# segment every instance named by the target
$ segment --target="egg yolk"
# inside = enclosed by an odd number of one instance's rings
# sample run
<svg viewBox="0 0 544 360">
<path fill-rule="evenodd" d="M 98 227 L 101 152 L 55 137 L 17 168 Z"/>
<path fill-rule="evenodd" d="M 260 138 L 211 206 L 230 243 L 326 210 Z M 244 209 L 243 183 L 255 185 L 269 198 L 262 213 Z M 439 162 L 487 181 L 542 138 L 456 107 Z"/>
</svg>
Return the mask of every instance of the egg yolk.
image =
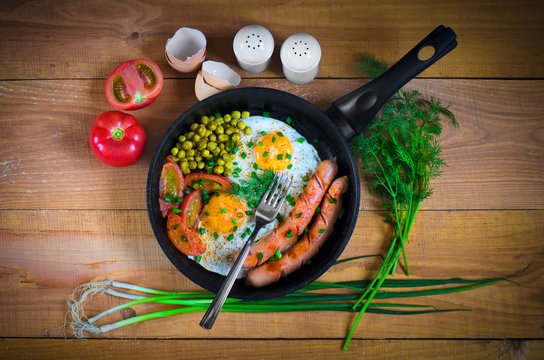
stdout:
<svg viewBox="0 0 544 360">
<path fill-rule="evenodd" d="M 245 223 L 245 207 L 235 196 L 222 193 L 218 196 L 211 196 L 208 203 L 203 207 L 200 218 L 201 218 L 202 224 L 206 231 L 213 233 L 228 234 L 232 233 Z"/>
<path fill-rule="evenodd" d="M 255 159 L 258 166 L 262 169 L 272 170 L 274 172 L 278 172 L 287 167 L 290 163 L 293 150 L 292 149 L 292 145 L 288 138 L 284 136 L 281 132 L 280 131 L 267 133 L 260 138 L 255 146 Z"/>
</svg>

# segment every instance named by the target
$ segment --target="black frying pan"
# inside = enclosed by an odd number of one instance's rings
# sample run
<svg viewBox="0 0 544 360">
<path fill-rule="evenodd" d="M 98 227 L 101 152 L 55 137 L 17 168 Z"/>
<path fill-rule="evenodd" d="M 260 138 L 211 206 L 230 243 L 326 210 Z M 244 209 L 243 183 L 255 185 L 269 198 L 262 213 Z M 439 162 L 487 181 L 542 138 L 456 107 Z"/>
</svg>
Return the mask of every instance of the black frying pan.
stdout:
<svg viewBox="0 0 544 360">
<path fill-rule="evenodd" d="M 224 281 L 224 276 L 208 271 L 176 249 L 167 236 L 166 221 L 162 216 L 159 206 L 159 181 L 163 163 L 170 150 L 175 144 L 179 135 L 187 131 L 190 124 L 205 115 L 220 113 L 229 113 L 234 109 L 247 110 L 253 115 L 260 115 L 264 112 L 268 112 L 272 118 L 285 121 L 289 116 L 299 122 L 295 129 L 307 139 L 320 139 L 314 146 L 322 159 L 336 158 L 339 166 L 338 176 L 348 175 L 350 181 L 348 193 L 344 197 L 344 217 L 336 222 L 334 232 L 310 263 L 302 266 L 299 270 L 275 283 L 265 287 L 257 288 L 246 286 L 243 280 L 237 280 L 228 296 L 245 299 L 260 299 L 280 296 L 298 290 L 321 276 L 338 258 L 347 244 L 357 221 L 360 199 L 360 186 L 357 164 L 347 141 L 363 130 L 387 100 L 406 83 L 450 51 L 457 45 L 455 32 L 451 29 L 440 25 L 384 74 L 360 88 L 335 101 L 331 107 L 324 112 L 305 100 L 286 92 L 264 88 L 240 88 L 224 92 L 208 98 L 196 104 L 183 113 L 165 133 L 151 161 L 147 184 L 147 208 L 153 231 L 162 249 L 174 265 L 191 280 L 210 291 L 216 292 Z M 418 58 L 419 51 L 426 46 L 432 46 L 435 51 L 433 56 L 424 62 Z"/>
</svg>

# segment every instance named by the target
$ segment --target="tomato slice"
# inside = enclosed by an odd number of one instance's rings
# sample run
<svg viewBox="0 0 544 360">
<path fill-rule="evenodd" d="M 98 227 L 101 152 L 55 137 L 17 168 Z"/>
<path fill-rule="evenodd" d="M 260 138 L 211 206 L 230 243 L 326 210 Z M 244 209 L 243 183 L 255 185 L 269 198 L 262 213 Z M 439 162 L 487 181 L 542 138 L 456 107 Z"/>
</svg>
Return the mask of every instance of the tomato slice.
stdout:
<svg viewBox="0 0 544 360">
<path fill-rule="evenodd" d="M 152 60 L 142 58 L 127 61 L 121 64 L 109 75 L 106 85 L 106 95 L 109 102 L 113 107 L 124 110 L 136 110 L 147 106 L 153 102 L 162 90 L 163 84 L 163 76 L 161 70 Z"/>
<path fill-rule="evenodd" d="M 181 217 L 184 224 L 187 228 L 191 229 L 195 228 L 197 223 L 198 223 L 199 215 L 203 207 L 203 204 L 201 192 L 198 190 L 193 190 L 187 195 L 186 195 L 181 205 Z"/>
<path fill-rule="evenodd" d="M 159 198 L 160 207 L 163 217 L 167 217 L 169 211 L 175 208 L 177 203 L 177 199 L 182 196 L 182 190 L 184 186 L 184 178 L 181 170 L 177 164 L 171 161 L 167 161 L 163 166 L 160 179 L 159 188 L 159 192 L 160 200 Z"/>
<path fill-rule="evenodd" d="M 206 192 L 210 194 L 219 191 L 225 191 L 228 189 L 232 188 L 232 185 L 228 179 L 222 176 L 214 174 L 210 174 L 206 172 L 194 172 L 187 176 L 185 181 L 185 185 L 190 188 L 193 189 L 203 188 Z"/>
<path fill-rule="evenodd" d="M 206 250 L 207 247 L 205 242 L 201 239 L 195 231 L 186 227 L 185 222 L 180 215 L 170 212 L 167 221 L 167 232 L 170 239 L 176 248 L 184 254 L 191 256 L 197 256 L 203 254 Z"/>
</svg>

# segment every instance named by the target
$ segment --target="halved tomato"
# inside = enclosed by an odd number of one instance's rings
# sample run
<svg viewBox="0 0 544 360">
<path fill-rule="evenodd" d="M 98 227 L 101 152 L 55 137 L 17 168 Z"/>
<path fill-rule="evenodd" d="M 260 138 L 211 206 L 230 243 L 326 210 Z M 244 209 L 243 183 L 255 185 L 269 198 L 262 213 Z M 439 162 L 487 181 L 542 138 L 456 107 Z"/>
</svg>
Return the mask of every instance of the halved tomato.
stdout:
<svg viewBox="0 0 544 360">
<path fill-rule="evenodd" d="M 162 90 L 163 84 L 163 76 L 161 70 L 152 60 L 142 58 L 127 61 L 121 64 L 109 75 L 106 85 L 106 96 L 109 102 L 113 107 L 124 110 L 136 110 L 147 106 L 153 102 Z"/>
<path fill-rule="evenodd" d="M 199 215 L 202 209 L 203 205 L 202 196 L 200 190 L 193 190 L 187 195 L 185 197 L 181 205 L 180 211 L 182 220 L 187 227 L 191 229 L 195 227 L 198 222 Z"/>
<path fill-rule="evenodd" d="M 159 188 L 159 192 L 160 200 L 159 198 L 160 207 L 163 217 L 167 217 L 170 210 L 174 209 L 182 196 L 182 191 L 184 187 L 184 178 L 181 170 L 175 162 L 171 161 L 167 161 L 163 166 L 160 179 Z"/>
<path fill-rule="evenodd" d="M 207 248 L 206 244 L 198 235 L 194 230 L 187 228 L 184 221 L 180 215 L 170 212 L 167 221 L 167 233 L 174 246 L 185 255 L 196 256 L 203 254 Z"/>
<path fill-rule="evenodd" d="M 232 187 L 232 185 L 228 179 L 222 176 L 214 174 L 210 174 L 206 172 L 194 172 L 187 176 L 185 182 L 185 186 L 192 189 L 196 189 L 201 188 L 205 190 L 209 194 L 213 193 L 217 191 L 224 191 Z"/>
</svg>

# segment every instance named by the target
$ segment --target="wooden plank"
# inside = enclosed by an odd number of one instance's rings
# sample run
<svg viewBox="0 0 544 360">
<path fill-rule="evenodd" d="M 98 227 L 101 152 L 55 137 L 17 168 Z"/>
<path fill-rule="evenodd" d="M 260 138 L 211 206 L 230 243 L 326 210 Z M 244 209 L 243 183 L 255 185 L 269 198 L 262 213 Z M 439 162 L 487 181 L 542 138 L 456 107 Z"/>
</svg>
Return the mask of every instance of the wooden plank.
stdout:
<svg viewBox="0 0 544 360">
<path fill-rule="evenodd" d="M 102 164 L 94 156 L 88 142 L 88 135 L 94 119 L 99 113 L 110 109 L 103 93 L 104 80 L 48 81 L 10 81 L 0 83 L 0 140 L 0 209 L 144 209 L 146 178 L 151 157 L 164 132 L 179 115 L 195 102 L 192 79 L 166 80 L 163 92 L 154 104 L 147 108 L 134 113 L 148 132 L 148 143 L 142 159 L 134 165 L 126 168 L 113 168 Z M 451 108 L 460 122 L 460 128 L 446 126 L 442 136 L 443 156 L 448 164 L 442 176 L 432 182 L 435 191 L 434 196 L 424 202 L 423 209 L 544 209 L 544 159 L 542 138 L 544 105 L 539 96 L 544 92 L 544 81 L 437 80 L 415 79 L 406 87 L 418 89 L 424 94 L 452 104 Z M 324 109 L 335 99 L 363 84 L 364 80 L 317 80 L 304 88 L 292 85 L 285 80 L 259 80 L 244 80 L 243 86 L 267 86 L 296 94 Z M 376 209 L 379 201 L 368 194 L 367 185 L 362 183 L 362 209 Z"/>
<path fill-rule="evenodd" d="M 208 58 L 227 63 L 247 77 L 283 77 L 278 51 L 283 41 L 292 33 L 305 32 L 313 35 L 321 43 L 322 55 L 319 77 L 360 77 L 354 69 L 354 58 L 364 50 L 370 51 L 391 64 L 395 62 L 439 24 L 452 27 L 458 35 L 459 47 L 422 75 L 427 77 L 544 78 L 544 68 L 541 58 L 544 48 L 544 6 L 539 0 L 510 1 L 456 1 L 436 6 L 424 0 L 415 0 L 399 5 L 398 1 L 314 1 L 311 5 L 277 0 L 257 4 L 249 1 L 231 0 L 204 2 L 195 0 L 180 2 L 162 1 L 134 1 L 129 4 L 114 2 L 75 2 L 71 1 L 37 2 L 5 1 L 0 14 L 0 54 L 0 79 L 104 78 L 121 62 L 132 58 L 149 57 L 157 62 L 168 78 L 185 76 L 172 70 L 165 61 L 164 48 L 166 41 L 178 28 L 185 26 L 202 30 L 208 39 Z M 266 72 L 256 75 L 243 72 L 237 66 L 232 49 L 232 41 L 239 28 L 252 23 L 261 24 L 269 29 L 275 38 L 276 48 L 271 66 Z"/>
<path fill-rule="evenodd" d="M 164 359 L 176 358 L 237 359 L 280 359 L 360 359 L 362 355 L 366 359 L 402 359 L 426 357 L 430 358 L 451 359 L 467 358 L 474 359 L 539 359 L 544 350 L 544 342 L 540 340 L 431 340 L 421 341 L 399 340 L 353 340 L 348 351 L 341 351 L 341 340 L 207 340 L 170 340 L 166 341 L 140 340 L 95 340 L 66 342 L 61 339 L 0 339 L 0 354 L 4 360 L 19 359 L 71 359 L 75 357 L 79 359 L 94 359 L 98 356 L 102 359 L 147 359 L 159 356 Z"/>
<path fill-rule="evenodd" d="M 434 305 L 441 309 L 464 308 L 472 311 L 411 316 L 398 316 L 366 314 L 354 336 L 361 338 L 543 338 L 544 298 L 544 258 L 541 246 L 544 232 L 544 211 L 423 211 L 415 222 L 411 240 L 406 247 L 412 278 L 447 278 L 460 277 L 476 279 L 518 274 L 512 279 L 517 283 L 503 282 L 471 291 L 431 297 L 402 299 L 403 303 Z M 61 337 L 67 300 L 73 288 L 88 281 L 111 279 L 163 290 L 193 291 L 199 289 L 172 266 L 154 239 L 144 211 L 17 211 L 1 211 L 0 256 L 0 337 Z M 222 314 L 212 332 L 206 332 L 198 326 L 202 313 L 187 314 L 129 326 L 93 337 L 181 338 L 345 338 L 355 314 L 347 313 L 313 312 L 293 314 Z M 381 213 L 374 211 L 361 211 L 355 232 L 342 257 L 383 253 L 390 229 L 381 220 Z M 371 278 L 380 263 L 375 258 L 332 266 L 320 281 L 345 281 Z M 100 295 L 86 305 L 86 314 L 93 315 L 121 303 L 110 296 Z M 159 310 L 155 305 L 133 308 L 139 314 Z M 122 319 L 118 313 L 105 320 L 116 321 Z M 406 279 L 400 268 L 396 277 Z"/>
</svg>

